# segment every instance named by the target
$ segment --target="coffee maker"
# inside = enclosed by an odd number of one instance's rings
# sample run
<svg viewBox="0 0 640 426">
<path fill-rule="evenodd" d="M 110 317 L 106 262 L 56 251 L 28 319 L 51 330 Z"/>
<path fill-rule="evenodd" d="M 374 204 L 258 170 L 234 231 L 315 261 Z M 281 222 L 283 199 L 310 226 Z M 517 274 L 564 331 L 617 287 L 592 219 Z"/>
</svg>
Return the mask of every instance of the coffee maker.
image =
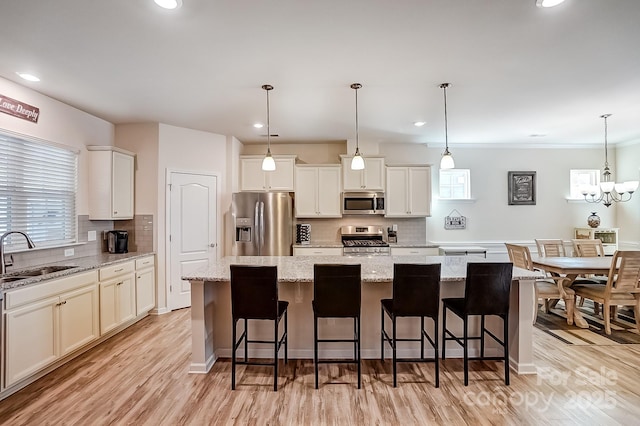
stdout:
<svg viewBox="0 0 640 426">
<path fill-rule="evenodd" d="M 128 253 L 128 232 L 121 230 L 112 230 L 108 232 L 108 253 Z"/>
</svg>

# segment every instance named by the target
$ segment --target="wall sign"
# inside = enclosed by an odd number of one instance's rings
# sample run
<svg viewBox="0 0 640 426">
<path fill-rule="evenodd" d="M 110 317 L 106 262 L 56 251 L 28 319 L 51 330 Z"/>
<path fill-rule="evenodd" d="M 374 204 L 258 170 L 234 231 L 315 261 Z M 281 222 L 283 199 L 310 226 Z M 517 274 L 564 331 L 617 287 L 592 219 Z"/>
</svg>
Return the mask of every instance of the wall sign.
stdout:
<svg viewBox="0 0 640 426">
<path fill-rule="evenodd" d="M 445 219 L 444 229 L 450 230 L 451 229 L 466 229 L 466 217 L 462 215 L 454 208 Z M 454 215 L 455 212 L 458 215 Z"/>
<path fill-rule="evenodd" d="M 508 205 L 536 205 L 536 171 L 508 171 Z"/>
<path fill-rule="evenodd" d="M 39 116 L 39 108 L 33 106 L 5 96 L 0 94 L 0 112 L 6 113 L 15 117 L 37 123 Z"/>
</svg>

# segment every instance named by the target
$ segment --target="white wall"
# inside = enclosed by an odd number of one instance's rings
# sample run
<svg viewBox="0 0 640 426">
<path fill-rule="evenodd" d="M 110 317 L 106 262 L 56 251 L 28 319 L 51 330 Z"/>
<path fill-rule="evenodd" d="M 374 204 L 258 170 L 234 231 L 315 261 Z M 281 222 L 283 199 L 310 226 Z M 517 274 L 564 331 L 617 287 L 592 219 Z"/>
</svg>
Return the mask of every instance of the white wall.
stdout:
<svg viewBox="0 0 640 426">
<path fill-rule="evenodd" d="M 80 151 L 78 162 L 78 175 L 77 214 L 82 215 L 88 215 L 88 165 L 86 145 L 113 145 L 114 133 L 114 126 L 110 123 L 39 93 L 27 87 L 0 78 L 0 94 L 34 106 L 40 108 L 40 115 L 37 123 L 21 119 L 0 112 L 0 128 L 25 135 L 61 144 Z M 37 91 L 37 83 L 33 86 Z"/>
<path fill-rule="evenodd" d="M 640 188 L 633 196 L 633 198 L 628 202 L 620 204 L 617 210 L 617 219 L 620 230 L 620 239 L 628 249 L 640 250 Z M 640 140 L 633 144 L 626 144 L 617 148 L 615 157 L 617 168 L 612 170 L 617 181 L 640 180 Z"/>
</svg>

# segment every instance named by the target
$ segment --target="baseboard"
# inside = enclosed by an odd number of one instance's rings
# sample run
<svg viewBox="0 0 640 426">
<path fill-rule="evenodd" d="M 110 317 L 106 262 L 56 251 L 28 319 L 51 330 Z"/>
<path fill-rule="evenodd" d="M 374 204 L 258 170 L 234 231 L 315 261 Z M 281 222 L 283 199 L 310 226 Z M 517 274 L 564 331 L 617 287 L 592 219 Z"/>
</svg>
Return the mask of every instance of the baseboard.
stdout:
<svg viewBox="0 0 640 426">
<path fill-rule="evenodd" d="M 155 315 L 153 316 L 166 314 L 171 312 L 171 310 L 166 307 L 161 307 L 163 308 L 155 308 L 150 311 L 149 310 L 149 315 Z"/>
</svg>

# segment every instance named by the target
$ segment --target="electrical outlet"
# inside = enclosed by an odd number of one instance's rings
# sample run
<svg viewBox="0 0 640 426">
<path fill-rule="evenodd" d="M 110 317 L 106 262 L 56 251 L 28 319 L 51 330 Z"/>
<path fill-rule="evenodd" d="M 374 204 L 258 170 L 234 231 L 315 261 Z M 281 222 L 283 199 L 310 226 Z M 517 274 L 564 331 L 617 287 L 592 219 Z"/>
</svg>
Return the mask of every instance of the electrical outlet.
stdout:
<svg viewBox="0 0 640 426">
<path fill-rule="evenodd" d="M 398 229 L 398 228 L 397 224 L 393 224 L 392 226 L 392 230 L 395 231 L 399 230 Z"/>
<path fill-rule="evenodd" d="M 95 230 L 91 231 L 88 231 L 87 241 L 95 241 L 97 236 L 97 235 Z"/>
<path fill-rule="evenodd" d="M 66 257 L 73 256 L 74 254 L 74 249 L 72 248 L 68 249 L 65 249 L 64 252 L 64 256 Z"/>
</svg>

